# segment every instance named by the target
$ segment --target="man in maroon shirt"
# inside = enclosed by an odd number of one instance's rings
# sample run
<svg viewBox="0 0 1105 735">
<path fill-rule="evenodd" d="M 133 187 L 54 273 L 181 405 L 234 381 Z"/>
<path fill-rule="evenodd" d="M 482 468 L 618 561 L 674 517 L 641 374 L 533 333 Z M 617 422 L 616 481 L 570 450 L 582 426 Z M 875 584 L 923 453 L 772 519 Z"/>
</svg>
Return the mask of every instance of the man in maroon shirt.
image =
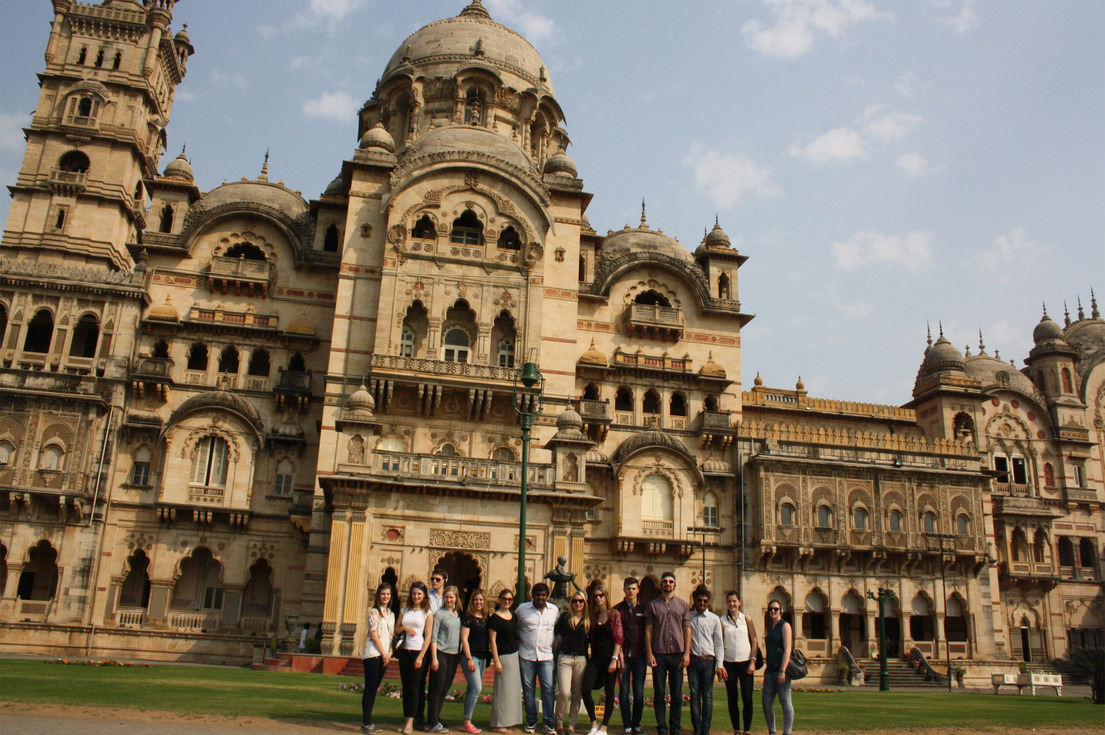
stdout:
<svg viewBox="0 0 1105 735">
<path fill-rule="evenodd" d="M 688 602 L 675 596 L 676 580 L 671 571 L 661 574 L 661 595 L 652 601 L 646 609 L 646 649 L 649 666 L 653 668 L 654 708 L 658 735 L 678 735 L 680 728 L 682 701 L 683 671 L 689 664 L 690 656 L 691 628 L 684 625 L 684 619 L 690 608 Z M 665 717 L 665 698 L 666 694 L 671 694 L 670 719 Z"/>
<path fill-rule="evenodd" d="M 643 731 L 640 725 L 643 712 L 644 698 L 644 685 L 647 662 L 647 654 L 645 644 L 645 609 L 638 599 L 639 581 L 633 577 L 627 577 L 623 582 L 624 600 L 615 606 L 622 623 L 624 640 L 621 650 L 623 669 L 620 691 L 620 706 L 625 735 L 641 735 Z M 632 700 L 629 698 L 632 686 Z"/>
</svg>

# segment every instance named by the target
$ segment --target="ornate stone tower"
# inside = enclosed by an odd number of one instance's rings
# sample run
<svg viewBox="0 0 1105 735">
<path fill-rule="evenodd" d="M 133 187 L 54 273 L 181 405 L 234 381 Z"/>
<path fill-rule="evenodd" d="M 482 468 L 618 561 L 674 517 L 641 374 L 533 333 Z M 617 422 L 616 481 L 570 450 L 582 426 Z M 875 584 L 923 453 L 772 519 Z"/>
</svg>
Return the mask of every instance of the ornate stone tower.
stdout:
<svg viewBox="0 0 1105 735">
<path fill-rule="evenodd" d="M 27 136 L 26 153 L 12 194 L 13 200 L 0 248 L 9 258 L 15 249 L 23 259 L 79 265 L 102 265 L 114 270 L 130 270 L 133 266 L 131 249 L 141 246 L 141 232 L 146 227 L 147 185 L 156 173 L 176 88 L 185 75 L 187 58 L 194 53 L 185 30 L 170 37 L 168 29 L 175 0 L 109 0 L 97 6 L 54 0 L 55 17 L 47 46 L 38 103 Z"/>
</svg>

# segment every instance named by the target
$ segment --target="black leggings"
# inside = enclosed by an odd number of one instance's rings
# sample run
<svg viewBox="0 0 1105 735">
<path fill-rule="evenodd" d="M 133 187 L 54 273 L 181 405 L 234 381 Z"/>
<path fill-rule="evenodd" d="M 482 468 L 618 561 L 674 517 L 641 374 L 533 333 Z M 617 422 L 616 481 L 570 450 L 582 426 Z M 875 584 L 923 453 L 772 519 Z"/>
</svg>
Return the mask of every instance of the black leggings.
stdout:
<svg viewBox="0 0 1105 735">
<path fill-rule="evenodd" d="M 428 656 L 424 657 L 422 667 L 417 669 L 413 665 L 421 651 L 402 649 L 398 653 L 402 691 L 403 715 L 407 718 L 413 718 L 420 723 L 424 721 L 425 705 L 426 698 L 425 693 L 428 670 Z"/>
<path fill-rule="evenodd" d="M 739 686 L 740 700 L 744 706 L 743 727 L 739 731 L 746 732 L 751 731 L 754 674 L 747 673 L 749 661 L 737 662 L 724 661 L 724 665 L 727 675 L 726 686 L 728 701 L 729 712 L 733 728 L 737 730 L 740 717 L 740 705 L 738 701 L 737 691 Z"/>
<path fill-rule="evenodd" d="M 429 680 L 428 707 L 426 725 L 432 727 L 440 722 L 440 714 L 445 697 L 454 680 L 460 657 L 459 653 L 446 653 L 439 651 L 437 655 L 439 666 L 438 670 L 430 673 Z"/>
<path fill-rule="evenodd" d="M 376 657 L 363 659 L 364 677 L 364 689 L 362 695 L 362 725 L 372 725 L 372 714 L 379 686 L 383 678 L 384 668 L 381 655 Z"/>
<path fill-rule="evenodd" d="M 605 697 L 604 715 L 601 723 L 604 727 L 608 726 L 611 716 L 615 709 L 615 691 L 617 680 L 617 675 L 608 671 L 610 656 L 604 656 L 600 662 L 589 662 L 584 672 L 582 685 L 583 689 L 582 699 L 588 716 L 592 724 L 596 720 L 593 694 L 594 686 L 605 675 L 604 689 Z"/>
</svg>

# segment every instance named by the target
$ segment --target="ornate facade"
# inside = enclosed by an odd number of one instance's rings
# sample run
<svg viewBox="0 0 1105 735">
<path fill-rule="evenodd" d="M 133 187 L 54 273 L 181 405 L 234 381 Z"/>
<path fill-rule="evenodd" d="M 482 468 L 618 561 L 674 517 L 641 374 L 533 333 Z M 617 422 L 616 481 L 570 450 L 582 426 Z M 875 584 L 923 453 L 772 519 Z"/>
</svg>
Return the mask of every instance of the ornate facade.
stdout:
<svg viewBox="0 0 1105 735">
<path fill-rule="evenodd" d="M 1054 658 L 1071 645 L 1101 645 L 1105 328 L 1096 305 L 1062 327 L 1044 316 L 1022 371 L 984 351 L 964 357 L 942 337 L 925 350 L 912 400 L 901 408 L 824 400 L 743 380 L 738 270 L 745 260 L 717 223 L 693 252 L 646 221 L 599 235 L 584 214 L 590 199 L 569 156 L 565 117 L 537 50 L 474 1 L 456 17 L 430 23 L 402 42 L 358 116 L 358 143 L 323 194 L 309 201 L 266 173 L 201 192 L 184 152 L 158 171 L 173 98 L 193 49 L 185 31 L 170 34 L 173 0 L 111 0 L 96 6 L 56 0 L 43 81 L 0 250 L 0 634 L 4 649 L 246 662 L 264 637 L 322 620 L 324 653 L 353 656 L 364 641 L 364 612 L 380 580 L 406 585 L 441 566 L 465 589 L 512 586 L 519 544 L 526 543 L 528 580 L 538 580 L 562 554 L 578 577 L 619 588 L 622 576 L 640 576 L 649 595 L 661 571 L 673 569 L 684 591 L 699 583 L 742 590 L 753 614 L 782 600 L 806 650 L 827 664 L 843 645 L 863 659 L 876 647 L 875 605 L 865 593 L 881 586 L 897 593 L 887 632 L 895 648 L 971 662 Z M 540 407 L 528 469 L 529 525 L 519 539 L 521 459 L 518 413 Z M 516 385 L 516 371 L 526 360 L 539 363 L 544 382 L 532 390 Z"/>
</svg>

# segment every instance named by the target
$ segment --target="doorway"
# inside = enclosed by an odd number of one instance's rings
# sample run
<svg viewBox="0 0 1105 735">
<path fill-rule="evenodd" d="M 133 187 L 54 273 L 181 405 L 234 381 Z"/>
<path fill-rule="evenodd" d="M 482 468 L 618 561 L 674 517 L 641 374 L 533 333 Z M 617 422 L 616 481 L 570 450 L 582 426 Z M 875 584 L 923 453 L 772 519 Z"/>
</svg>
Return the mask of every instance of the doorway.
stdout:
<svg viewBox="0 0 1105 735">
<path fill-rule="evenodd" d="M 472 592 L 482 587 L 482 574 L 479 564 L 475 558 L 468 554 L 460 552 L 449 552 L 439 558 L 434 568 L 440 570 L 446 574 L 446 585 L 455 585 L 460 591 L 460 599 L 462 606 L 466 609 Z"/>
</svg>

